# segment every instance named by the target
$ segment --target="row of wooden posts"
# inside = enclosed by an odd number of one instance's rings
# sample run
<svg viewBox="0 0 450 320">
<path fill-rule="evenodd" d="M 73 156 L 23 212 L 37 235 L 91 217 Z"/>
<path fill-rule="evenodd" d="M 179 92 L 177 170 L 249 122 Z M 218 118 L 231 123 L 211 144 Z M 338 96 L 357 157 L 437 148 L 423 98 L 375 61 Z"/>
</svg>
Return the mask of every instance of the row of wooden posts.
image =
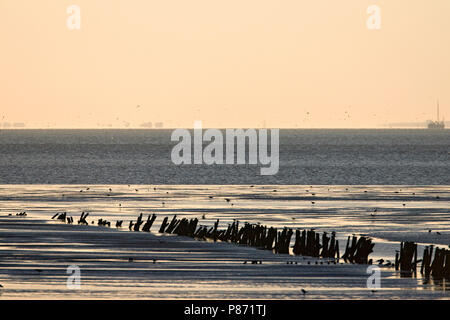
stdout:
<svg viewBox="0 0 450 320">
<path fill-rule="evenodd" d="M 199 225 L 199 219 L 195 218 L 189 219 L 185 218 L 179 219 L 174 215 L 170 221 L 168 217 L 164 218 L 158 232 L 190 237 L 196 239 L 228 242 L 270 250 L 276 253 L 289 254 L 291 241 L 294 231 L 290 228 L 285 227 L 280 230 L 262 225 L 246 223 L 240 225 L 239 221 L 235 220 L 225 229 L 219 229 L 219 219 L 215 222 L 213 227 Z M 374 243 L 367 237 L 349 237 L 344 255 L 340 257 L 339 243 L 333 231 L 330 236 L 326 231 L 321 235 L 312 230 L 295 230 L 295 241 L 292 250 L 294 255 L 328 258 L 339 260 L 341 258 L 346 262 L 362 264 L 367 264 L 369 255 L 373 250 Z M 145 222 L 141 212 L 136 221 L 129 221 L 128 230 L 149 232 L 156 218 L 155 214 L 149 215 Z M 73 224 L 73 218 L 67 216 L 66 212 L 56 214 L 51 218 Z M 85 225 L 89 224 L 86 219 L 89 213 L 83 211 L 77 224 Z M 98 226 L 111 226 L 110 221 L 98 219 Z M 122 227 L 123 220 L 115 222 L 117 228 Z"/>
<path fill-rule="evenodd" d="M 421 262 L 420 272 L 424 277 L 429 278 L 431 276 L 436 279 L 450 279 L 450 250 L 443 248 L 436 248 L 432 245 L 424 247 L 423 258 L 418 261 L 417 252 L 417 243 L 411 242 L 401 242 L 400 251 L 396 252 L 395 263 L 395 269 L 400 271 L 406 275 L 417 274 L 417 265 Z"/>
<path fill-rule="evenodd" d="M 294 233 L 291 228 L 278 229 L 257 224 L 246 223 L 240 227 L 239 221 L 235 220 L 225 229 L 219 230 L 219 219 L 215 222 L 213 227 L 201 226 L 197 218 L 189 219 L 185 218 L 179 219 L 174 215 L 169 223 L 169 217 L 164 218 L 158 232 L 180 235 L 198 239 L 228 242 L 270 250 L 276 253 L 290 254 L 290 241 Z M 361 264 L 372 264 L 372 259 L 368 259 L 369 255 L 373 252 L 374 244 L 370 238 L 365 236 L 358 237 L 354 235 L 348 238 L 344 254 L 340 258 L 339 243 L 333 231 L 330 236 L 325 232 L 321 235 L 312 230 L 295 230 L 295 241 L 292 251 L 294 255 L 298 255 L 336 259 L 342 258 L 345 262 Z M 405 275 L 417 273 L 417 265 L 421 262 L 420 273 L 427 277 L 450 279 L 450 250 L 443 248 L 436 248 L 432 245 L 425 247 L 422 259 L 418 260 L 417 243 L 413 242 L 401 242 L 400 249 L 395 256 L 395 269 Z M 155 214 L 149 215 L 144 224 L 142 212 L 135 221 L 129 223 L 129 230 L 149 232 L 156 218 Z M 56 214 L 51 218 L 72 224 L 74 220 L 64 212 Z M 88 212 L 82 212 L 78 224 L 87 225 Z M 98 226 L 111 226 L 110 221 L 98 219 Z M 119 220 L 115 222 L 117 228 L 122 226 L 123 221 Z"/>
</svg>

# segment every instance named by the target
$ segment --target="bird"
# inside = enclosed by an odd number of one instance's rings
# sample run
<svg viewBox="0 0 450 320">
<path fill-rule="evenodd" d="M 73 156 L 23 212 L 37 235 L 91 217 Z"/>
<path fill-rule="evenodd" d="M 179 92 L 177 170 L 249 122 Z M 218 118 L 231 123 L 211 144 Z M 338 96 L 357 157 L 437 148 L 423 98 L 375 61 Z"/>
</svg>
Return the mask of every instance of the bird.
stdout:
<svg viewBox="0 0 450 320">
<path fill-rule="evenodd" d="M 229 198 L 225 198 L 226 201 L 229 202 L 231 201 Z"/>
<path fill-rule="evenodd" d="M 304 296 L 307 292 L 306 290 L 302 288 L 301 291 Z"/>
<path fill-rule="evenodd" d="M 313 201 L 310 202 L 313 204 L 315 204 L 315 202 Z"/>
<path fill-rule="evenodd" d="M 439 232 L 435 232 L 438 234 L 436 235 L 441 235 L 441 233 Z"/>
</svg>

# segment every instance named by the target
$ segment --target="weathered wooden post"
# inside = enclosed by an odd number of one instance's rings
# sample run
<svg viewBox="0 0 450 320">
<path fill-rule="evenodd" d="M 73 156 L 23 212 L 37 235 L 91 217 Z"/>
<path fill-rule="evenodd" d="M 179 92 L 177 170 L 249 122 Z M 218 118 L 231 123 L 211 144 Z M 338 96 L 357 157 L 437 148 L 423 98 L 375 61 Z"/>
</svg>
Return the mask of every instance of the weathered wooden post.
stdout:
<svg viewBox="0 0 450 320">
<path fill-rule="evenodd" d="M 168 217 L 165 217 L 163 220 L 163 221 L 159 230 L 159 233 L 164 233 L 166 228 L 168 224 Z"/>
</svg>

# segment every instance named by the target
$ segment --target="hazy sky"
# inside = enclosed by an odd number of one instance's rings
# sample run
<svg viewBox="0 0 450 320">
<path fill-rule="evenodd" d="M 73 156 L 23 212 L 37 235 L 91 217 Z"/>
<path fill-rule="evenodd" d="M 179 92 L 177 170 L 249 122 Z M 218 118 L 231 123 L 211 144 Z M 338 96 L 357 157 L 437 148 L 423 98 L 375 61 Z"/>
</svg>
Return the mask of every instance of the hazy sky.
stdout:
<svg viewBox="0 0 450 320">
<path fill-rule="evenodd" d="M 127 123 L 134 127 L 143 122 L 164 121 L 165 126 L 192 127 L 194 120 L 202 120 L 205 127 L 258 127 L 264 124 L 269 127 L 375 127 L 388 122 L 424 121 L 435 117 L 436 98 L 440 98 L 441 112 L 450 119 L 450 0 L 215 0 L 0 0 L 0 122 L 26 122 L 28 127 L 94 127 L 107 124 L 120 128 Z M 369 30 L 366 25 L 368 7 L 374 3 L 381 8 L 381 30 Z M 69 16 L 65 9 L 73 3 L 81 8 L 81 30 L 69 30 L 66 21 Z"/>
</svg>

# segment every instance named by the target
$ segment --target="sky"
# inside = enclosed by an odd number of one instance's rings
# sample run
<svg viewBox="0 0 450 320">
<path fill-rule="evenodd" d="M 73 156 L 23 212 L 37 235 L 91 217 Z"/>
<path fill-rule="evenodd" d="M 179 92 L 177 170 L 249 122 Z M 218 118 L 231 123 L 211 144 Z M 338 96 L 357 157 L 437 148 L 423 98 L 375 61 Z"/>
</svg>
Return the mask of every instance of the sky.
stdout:
<svg viewBox="0 0 450 320">
<path fill-rule="evenodd" d="M 195 120 L 201 120 L 204 127 L 341 128 L 372 128 L 399 122 L 422 122 L 436 117 L 436 99 L 440 101 L 441 115 L 450 117 L 450 0 L 316 0 L 312 1 L 294 0 L 73 0 L 0 0 L 0 123 L 25 122 L 27 127 L 48 128 L 138 127 L 145 122 L 164 122 L 164 127 L 192 127 Z M 67 20 L 74 16 L 66 10 L 71 4 L 80 7 L 80 29 L 69 30 Z M 376 4 L 381 11 L 379 29 L 368 29 L 367 20 L 374 16 L 366 10 Z"/>
</svg>

